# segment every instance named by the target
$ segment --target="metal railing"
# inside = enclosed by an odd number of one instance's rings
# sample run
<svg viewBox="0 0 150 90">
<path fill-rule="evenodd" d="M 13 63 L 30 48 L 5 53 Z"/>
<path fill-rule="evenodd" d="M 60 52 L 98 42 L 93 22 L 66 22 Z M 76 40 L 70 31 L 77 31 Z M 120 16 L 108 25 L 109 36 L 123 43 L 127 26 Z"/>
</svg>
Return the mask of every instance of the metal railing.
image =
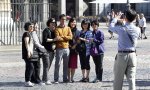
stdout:
<svg viewBox="0 0 150 90">
<path fill-rule="evenodd" d="M 27 21 L 31 21 L 35 20 L 37 21 L 39 25 L 39 29 L 38 33 L 41 37 L 41 32 L 46 26 L 46 24 L 45 23 L 50 16 L 50 12 L 49 9 L 50 3 L 0 3 L 0 45 L 20 45 L 22 42 L 22 35 L 24 31 L 24 23 Z"/>
</svg>

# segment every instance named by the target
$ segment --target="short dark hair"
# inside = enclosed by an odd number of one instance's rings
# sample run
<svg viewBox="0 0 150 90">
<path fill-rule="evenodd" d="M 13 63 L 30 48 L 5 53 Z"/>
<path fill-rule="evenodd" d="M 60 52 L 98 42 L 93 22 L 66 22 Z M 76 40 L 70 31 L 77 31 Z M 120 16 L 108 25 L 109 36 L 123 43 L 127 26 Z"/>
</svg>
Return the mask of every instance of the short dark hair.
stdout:
<svg viewBox="0 0 150 90">
<path fill-rule="evenodd" d="M 24 25 L 25 32 L 26 31 L 28 31 L 29 27 L 32 23 L 30 22 L 26 22 Z"/>
<path fill-rule="evenodd" d="M 51 23 L 55 23 L 57 27 L 57 23 L 55 19 L 56 18 L 52 18 L 48 19 L 48 21 L 46 23 L 46 24 L 49 28 L 49 24 Z"/>
<path fill-rule="evenodd" d="M 59 21 L 62 17 L 66 17 L 66 15 L 65 14 L 61 14 L 59 17 Z"/>
<path fill-rule="evenodd" d="M 93 20 L 91 23 L 91 27 L 93 23 L 94 24 L 98 26 L 99 26 L 99 21 L 97 20 Z"/>
<path fill-rule="evenodd" d="M 130 22 L 134 21 L 134 19 L 135 19 L 137 15 L 136 11 L 135 11 L 131 9 L 127 10 L 125 12 L 126 19 Z"/>
<path fill-rule="evenodd" d="M 83 24 L 87 23 L 88 25 L 88 31 L 90 28 L 90 21 L 88 19 L 84 19 L 83 21 L 82 19 L 81 26 L 83 30 Z"/>
</svg>

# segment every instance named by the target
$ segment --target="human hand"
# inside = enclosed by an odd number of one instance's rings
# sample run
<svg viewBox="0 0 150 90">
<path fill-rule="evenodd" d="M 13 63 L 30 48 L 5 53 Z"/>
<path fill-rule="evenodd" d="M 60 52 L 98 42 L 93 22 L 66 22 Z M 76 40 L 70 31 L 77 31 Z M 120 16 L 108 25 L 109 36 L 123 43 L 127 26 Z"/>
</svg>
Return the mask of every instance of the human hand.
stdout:
<svg viewBox="0 0 150 90">
<path fill-rule="evenodd" d="M 28 52 L 27 57 L 28 58 L 30 58 L 32 54 L 30 53 L 32 52 Z"/>
<path fill-rule="evenodd" d="M 53 41 L 57 41 L 58 39 L 56 36 L 53 40 Z"/>
<path fill-rule="evenodd" d="M 58 41 L 62 39 L 62 37 L 58 36 L 57 36 L 55 40 Z"/>
<path fill-rule="evenodd" d="M 94 41 L 94 38 L 90 38 L 89 41 L 92 42 Z"/>
<path fill-rule="evenodd" d="M 52 44 L 52 50 L 55 50 L 56 48 L 56 44 Z"/>
<path fill-rule="evenodd" d="M 76 45 L 74 45 L 70 48 L 73 49 L 77 48 L 76 47 Z"/>
<path fill-rule="evenodd" d="M 77 39 L 77 42 L 78 44 L 82 42 L 81 41 L 80 39 Z"/>
</svg>

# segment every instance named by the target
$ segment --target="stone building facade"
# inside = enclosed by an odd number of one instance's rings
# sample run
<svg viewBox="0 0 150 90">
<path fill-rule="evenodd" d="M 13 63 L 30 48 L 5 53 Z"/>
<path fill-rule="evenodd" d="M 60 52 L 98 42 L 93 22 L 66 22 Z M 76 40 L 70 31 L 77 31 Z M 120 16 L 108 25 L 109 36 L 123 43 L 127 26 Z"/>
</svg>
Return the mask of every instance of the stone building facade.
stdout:
<svg viewBox="0 0 150 90">
<path fill-rule="evenodd" d="M 3 1 L 7 1 L 11 2 L 11 15 L 14 20 L 17 18 L 22 21 L 27 21 L 31 20 L 44 21 L 51 17 L 59 18 L 58 17 L 58 15 L 63 14 L 65 14 L 73 17 L 90 16 L 106 16 L 107 11 L 110 11 L 111 9 L 124 11 L 126 6 L 126 4 L 94 4 L 88 3 L 95 0 L 0 0 Z M 132 8 L 136 10 L 137 12 L 141 13 L 141 12 L 145 14 L 146 17 L 149 17 L 150 15 L 150 3 L 144 3 L 146 4 L 139 3 L 137 4 L 131 4 Z"/>
</svg>

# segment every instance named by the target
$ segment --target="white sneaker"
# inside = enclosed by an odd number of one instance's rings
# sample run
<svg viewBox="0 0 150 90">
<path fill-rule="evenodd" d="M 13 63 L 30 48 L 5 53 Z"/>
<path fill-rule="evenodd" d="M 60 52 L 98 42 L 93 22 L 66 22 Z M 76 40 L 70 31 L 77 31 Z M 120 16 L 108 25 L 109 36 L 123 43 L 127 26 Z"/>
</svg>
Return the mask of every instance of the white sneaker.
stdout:
<svg viewBox="0 0 150 90">
<path fill-rule="evenodd" d="M 44 86 L 46 84 L 44 82 L 40 82 L 39 85 Z"/>
<path fill-rule="evenodd" d="M 54 84 L 59 84 L 59 82 L 58 81 L 54 81 Z"/>
<path fill-rule="evenodd" d="M 53 84 L 49 81 L 45 82 L 46 85 L 50 85 Z"/>
<path fill-rule="evenodd" d="M 96 78 L 91 82 L 94 83 L 100 82 L 100 80 Z"/>
<path fill-rule="evenodd" d="M 33 87 L 34 85 L 32 82 L 28 81 L 29 82 L 25 82 L 25 86 L 28 87 Z"/>
</svg>

